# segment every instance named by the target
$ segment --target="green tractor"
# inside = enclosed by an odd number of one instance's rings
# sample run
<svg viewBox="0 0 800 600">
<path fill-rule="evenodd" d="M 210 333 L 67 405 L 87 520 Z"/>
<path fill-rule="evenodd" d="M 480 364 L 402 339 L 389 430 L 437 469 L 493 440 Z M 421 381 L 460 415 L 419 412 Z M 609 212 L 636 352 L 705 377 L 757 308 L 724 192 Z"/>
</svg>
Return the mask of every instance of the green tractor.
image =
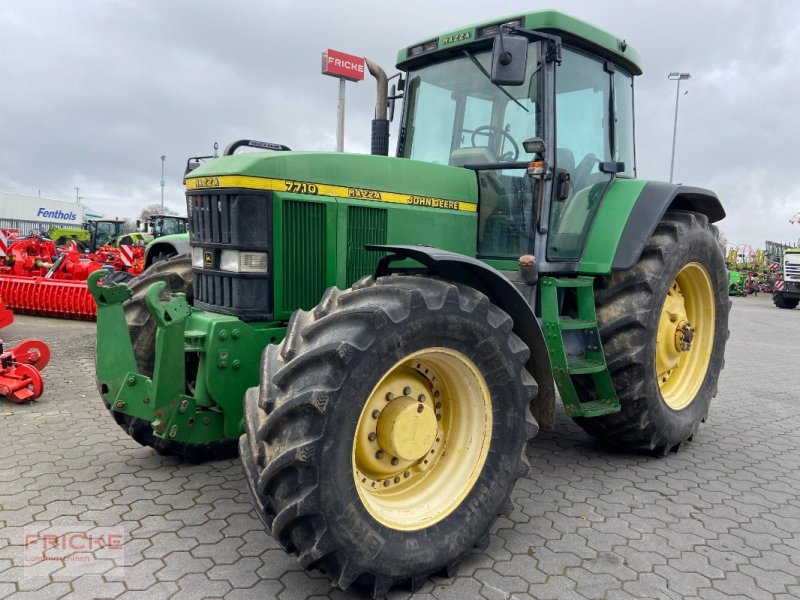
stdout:
<svg viewBox="0 0 800 600">
<path fill-rule="evenodd" d="M 159 262 L 173 256 L 190 252 L 189 237 L 187 232 L 188 218 L 182 216 L 159 214 L 149 216 L 143 223 L 137 220 L 137 228 L 150 238 L 145 250 L 145 268 L 149 267 L 155 262 Z"/>
<path fill-rule="evenodd" d="M 124 232 L 125 221 L 117 219 L 99 219 L 87 221 L 82 228 L 66 227 L 54 227 L 49 230 L 47 235 L 59 246 L 75 241 L 83 252 L 94 252 L 99 248 L 105 245 L 117 247 L 121 245 L 132 245 L 145 242 L 144 234 L 136 232 Z"/>
<path fill-rule="evenodd" d="M 380 84 L 371 155 L 279 151 L 221 156 L 186 174 L 192 253 L 157 263 L 128 287 L 89 284 L 98 303 L 97 380 L 105 404 L 121 427 L 140 444 L 193 461 L 228 457 L 239 449 L 255 510 L 272 536 L 307 569 L 321 569 L 343 590 L 356 582 L 380 596 L 401 582 L 416 588 L 432 573 L 450 569 L 475 546 L 484 547 L 496 515 L 509 510 L 511 489 L 528 472 L 527 443 L 538 429 L 555 426 L 556 384 L 567 415 L 593 437 L 622 449 L 665 455 L 693 438 L 716 393 L 728 331 L 727 271 L 714 224 L 726 215 L 714 192 L 694 187 L 635 179 L 633 77 L 641 73 L 639 55 L 623 40 L 561 13 L 545 10 L 465 27 L 405 47 L 397 56 L 404 99 L 396 157 L 389 156 L 386 75 L 367 61 Z"/>
</svg>

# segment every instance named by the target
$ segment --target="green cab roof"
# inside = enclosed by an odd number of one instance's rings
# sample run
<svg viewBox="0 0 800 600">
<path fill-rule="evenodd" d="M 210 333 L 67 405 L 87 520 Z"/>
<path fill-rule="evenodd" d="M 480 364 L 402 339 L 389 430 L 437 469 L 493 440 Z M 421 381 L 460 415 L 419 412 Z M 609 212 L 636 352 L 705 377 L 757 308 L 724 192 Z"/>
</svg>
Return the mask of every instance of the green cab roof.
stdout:
<svg viewBox="0 0 800 600">
<path fill-rule="evenodd" d="M 500 24 L 514 22 L 527 29 L 540 31 L 557 35 L 567 44 L 584 49 L 613 61 L 634 75 L 642 74 L 639 54 L 623 39 L 617 37 L 587 22 L 554 10 L 543 10 L 486 21 L 446 32 L 434 38 L 429 38 L 403 49 L 398 54 L 397 69 L 406 70 L 448 56 L 454 49 L 459 55 L 462 47 L 469 45 L 490 46 Z"/>
</svg>

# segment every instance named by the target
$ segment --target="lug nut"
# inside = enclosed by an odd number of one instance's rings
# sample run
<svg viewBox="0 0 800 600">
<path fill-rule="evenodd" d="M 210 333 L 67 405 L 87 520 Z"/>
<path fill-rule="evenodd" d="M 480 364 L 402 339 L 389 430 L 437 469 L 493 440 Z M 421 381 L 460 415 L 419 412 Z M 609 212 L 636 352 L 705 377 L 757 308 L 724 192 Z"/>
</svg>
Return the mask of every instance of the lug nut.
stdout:
<svg viewBox="0 0 800 600">
<path fill-rule="evenodd" d="M 421 402 L 425 402 L 426 398 L 424 394 L 420 394 L 418 397 L 418 401 Z"/>
<path fill-rule="evenodd" d="M 417 412 L 419 413 L 423 412 L 424 408 L 424 406 L 423 404 L 419 404 L 417 407 Z"/>
<path fill-rule="evenodd" d="M 388 401 L 392 401 L 394 398 L 394 396 L 392 392 L 388 392 L 385 397 L 385 400 Z"/>
<path fill-rule="evenodd" d="M 437 410 L 442 408 L 442 404 L 441 402 L 437 402 L 435 405 L 435 407 Z"/>
<path fill-rule="evenodd" d="M 383 485 L 385 486 L 383 487 L 388 487 L 390 484 L 389 480 L 384 480 Z"/>
<path fill-rule="evenodd" d="M 374 442 L 376 440 L 377 436 L 378 435 L 374 432 L 370 432 L 368 436 L 368 438 L 370 442 Z"/>
<path fill-rule="evenodd" d="M 437 421 L 440 421 L 442 417 L 442 415 L 441 414 L 437 414 L 436 417 Z"/>
<path fill-rule="evenodd" d="M 397 457 L 393 457 L 391 460 L 391 464 L 394 466 L 398 465 L 399 464 L 399 460 Z"/>
<path fill-rule="evenodd" d="M 409 396 L 411 393 L 411 388 L 407 386 L 403 388 L 403 393 L 405 396 Z"/>
<path fill-rule="evenodd" d="M 440 396 L 440 392 L 437 390 L 435 391 L 434 392 L 434 397 L 438 398 Z"/>
<path fill-rule="evenodd" d="M 375 457 L 378 459 L 382 459 L 384 456 L 384 455 L 383 451 L 379 450 L 375 453 Z"/>
<path fill-rule="evenodd" d="M 375 420 L 376 419 L 380 416 L 380 411 L 376 409 L 372 411 L 372 416 Z"/>
<path fill-rule="evenodd" d="M 405 471 L 403 476 L 405 477 L 403 478 L 408 478 L 410 476 L 410 472 L 409 471 Z"/>
<path fill-rule="evenodd" d="M 394 479 L 394 483 L 399 483 L 400 481 L 399 475 L 398 477 L 397 475 Z"/>
</svg>

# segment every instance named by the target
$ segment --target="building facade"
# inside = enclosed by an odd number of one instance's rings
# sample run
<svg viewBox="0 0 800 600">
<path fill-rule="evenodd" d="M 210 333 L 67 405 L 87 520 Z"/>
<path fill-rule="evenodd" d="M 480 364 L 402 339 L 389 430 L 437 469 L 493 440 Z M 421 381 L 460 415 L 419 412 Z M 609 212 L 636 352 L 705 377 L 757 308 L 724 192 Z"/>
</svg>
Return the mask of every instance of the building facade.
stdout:
<svg viewBox="0 0 800 600">
<path fill-rule="evenodd" d="M 21 235 L 26 235 L 34 230 L 47 232 L 52 226 L 66 227 L 81 227 L 85 220 L 102 216 L 76 202 L 67 202 L 45 198 L 28 196 L 6 192 L 0 192 L 0 228 L 7 229 L 18 229 Z"/>
</svg>

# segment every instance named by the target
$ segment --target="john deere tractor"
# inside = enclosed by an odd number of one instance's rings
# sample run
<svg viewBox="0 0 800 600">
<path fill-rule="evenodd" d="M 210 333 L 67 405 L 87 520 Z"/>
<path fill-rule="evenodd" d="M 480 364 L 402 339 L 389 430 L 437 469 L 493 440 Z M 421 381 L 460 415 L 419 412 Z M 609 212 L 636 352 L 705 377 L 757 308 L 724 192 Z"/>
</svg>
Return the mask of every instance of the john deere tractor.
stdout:
<svg viewBox="0 0 800 600">
<path fill-rule="evenodd" d="M 373 129 L 373 155 L 293 152 L 275 143 L 272 152 L 222 156 L 189 172 L 186 181 L 192 254 L 157 263 L 129 287 L 90 285 L 98 303 L 97 377 L 104 402 L 118 423 L 139 443 L 192 460 L 231 456 L 239 449 L 254 507 L 269 533 L 307 569 L 320 569 L 343 589 L 357 582 L 379 596 L 401 582 L 415 588 L 432 573 L 451 568 L 474 546 L 484 547 L 496 515 L 510 509 L 510 491 L 528 469 L 526 446 L 539 427 L 555 426 L 556 384 L 567 415 L 594 438 L 627 450 L 666 455 L 694 436 L 716 392 L 728 331 L 727 272 L 713 224 L 726 215 L 715 194 L 705 189 L 635 179 L 633 78 L 641 73 L 639 55 L 625 41 L 562 13 L 547 10 L 472 25 L 420 41 L 398 52 L 403 100 L 396 157 L 388 157 L 387 96 L 385 73 L 367 61 L 381 88 Z"/>
</svg>

